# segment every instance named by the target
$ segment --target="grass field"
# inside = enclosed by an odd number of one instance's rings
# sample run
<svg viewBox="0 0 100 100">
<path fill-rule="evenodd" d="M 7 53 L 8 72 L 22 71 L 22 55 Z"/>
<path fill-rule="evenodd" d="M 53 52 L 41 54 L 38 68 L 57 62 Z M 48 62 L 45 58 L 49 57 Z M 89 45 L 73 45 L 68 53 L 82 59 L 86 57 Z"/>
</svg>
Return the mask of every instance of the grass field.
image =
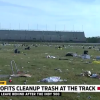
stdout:
<svg viewBox="0 0 100 100">
<path fill-rule="evenodd" d="M 100 64 L 94 64 L 92 63 L 88 64 L 84 63 L 89 60 L 83 60 L 79 58 L 67 57 L 65 57 L 66 53 L 69 52 L 77 52 L 79 55 L 83 53 L 84 49 L 78 44 L 71 44 L 74 46 L 70 47 L 69 48 L 68 44 L 65 44 L 66 48 L 64 48 L 61 50 L 55 48 L 57 44 L 58 43 L 54 44 L 54 43 L 50 46 L 45 43 L 46 44 L 39 44 L 38 42 L 38 47 L 31 46 L 31 49 L 29 50 L 24 50 L 25 47 L 19 46 L 20 47 L 16 47 L 22 52 L 19 54 L 15 54 L 14 51 L 15 48 L 14 45 L 5 45 L 7 46 L 0 45 L 0 75 L 9 75 L 12 73 L 10 65 L 11 60 L 15 60 L 16 63 L 19 69 L 19 70 L 27 72 L 27 71 L 33 76 L 30 78 L 25 78 L 21 77 L 17 78 L 12 78 L 12 82 L 10 83 L 9 82 L 9 78 L 0 78 L 0 81 L 7 81 L 7 84 L 11 84 L 23 85 L 25 80 L 29 80 L 27 81 L 27 85 L 42 84 L 60 84 L 64 85 L 73 84 L 85 84 L 83 83 L 90 84 L 100 84 L 100 80 L 98 79 L 91 78 L 87 77 L 80 77 L 75 75 L 78 74 L 82 73 L 82 69 L 85 70 L 89 70 L 93 72 L 94 73 L 100 73 Z M 63 93 L 61 97 L 23 97 L 19 96 L 15 97 L 7 97 L 9 96 L 4 97 L 0 97 L 0 100 L 11 100 L 9 99 L 16 100 L 86 100 L 90 99 L 87 97 L 91 96 L 91 100 L 100 100 L 100 94 L 98 93 L 79 93 L 81 94 L 75 93 Z M 50 83 L 46 83 L 36 82 L 42 79 L 51 76 L 59 76 L 63 79 L 66 79 L 67 81 L 68 82 Z M 92 56 L 90 60 L 91 62 L 95 57 L 100 55 L 100 51 L 94 50 L 95 49 L 90 49 L 86 48 L 89 46 L 85 46 L 85 50 L 88 50 L 90 55 L 92 55 Z M 49 55 L 55 56 L 58 58 L 54 59 L 47 59 L 46 56 Z M 59 58 L 67 58 L 70 60 L 59 60 Z M 62 70 L 62 72 L 60 72 L 53 69 L 58 68 Z M 27 43 L 30 45 L 33 43 Z M 91 45 L 93 44 L 88 44 Z M 60 45 L 62 45 L 61 43 Z M 86 45 L 88 45 L 87 43 Z M 99 47 L 98 45 L 97 47 Z M 78 97 L 79 96 L 81 97 Z"/>
</svg>

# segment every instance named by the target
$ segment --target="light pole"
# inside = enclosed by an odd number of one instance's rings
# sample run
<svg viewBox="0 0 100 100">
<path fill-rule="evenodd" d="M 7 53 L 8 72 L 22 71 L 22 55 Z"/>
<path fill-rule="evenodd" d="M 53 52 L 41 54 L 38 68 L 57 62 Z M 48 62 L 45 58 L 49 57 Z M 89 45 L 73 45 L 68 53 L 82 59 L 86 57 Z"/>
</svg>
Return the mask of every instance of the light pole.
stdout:
<svg viewBox="0 0 100 100">
<path fill-rule="evenodd" d="M 64 26 L 64 32 L 65 30 L 65 24 Z"/>
<path fill-rule="evenodd" d="M 19 24 L 19 31 L 20 29 L 20 22 Z"/>
<path fill-rule="evenodd" d="M 37 31 L 38 29 L 38 23 L 37 25 Z"/>
<path fill-rule="evenodd" d="M 56 24 L 55 26 L 55 32 L 56 30 Z"/>
<path fill-rule="evenodd" d="M 73 32 L 74 30 L 74 24 L 73 26 Z"/>
</svg>

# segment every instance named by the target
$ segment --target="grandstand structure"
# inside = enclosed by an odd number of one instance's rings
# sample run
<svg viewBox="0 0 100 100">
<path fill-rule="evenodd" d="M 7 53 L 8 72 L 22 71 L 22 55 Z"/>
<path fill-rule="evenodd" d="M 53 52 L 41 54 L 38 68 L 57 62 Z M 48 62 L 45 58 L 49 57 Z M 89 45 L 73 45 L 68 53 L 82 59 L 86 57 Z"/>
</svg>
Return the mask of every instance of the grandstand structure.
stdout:
<svg viewBox="0 0 100 100">
<path fill-rule="evenodd" d="M 70 31 L 42 31 L 30 30 L 32 31 L 28 30 L 0 30 L 0 41 L 38 41 L 36 42 L 40 41 L 45 42 L 51 42 L 49 41 L 54 42 L 86 42 L 85 33 L 83 32 L 78 32 L 72 31 L 74 32 Z"/>
</svg>

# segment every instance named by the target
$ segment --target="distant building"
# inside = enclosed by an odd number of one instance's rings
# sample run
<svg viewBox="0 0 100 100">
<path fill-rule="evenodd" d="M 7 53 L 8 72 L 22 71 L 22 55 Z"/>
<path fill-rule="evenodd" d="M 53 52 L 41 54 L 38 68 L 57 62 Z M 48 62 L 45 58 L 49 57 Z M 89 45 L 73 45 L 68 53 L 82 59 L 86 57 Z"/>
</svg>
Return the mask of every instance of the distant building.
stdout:
<svg viewBox="0 0 100 100">
<path fill-rule="evenodd" d="M 73 42 L 86 42 L 86 40 L 84 32 L 78 32 L 64 31 L 35 31 L 21 30 L 0 30 L 0 40 L 16 41 L 43 41 L 47 42 L 45 41 L 50 42 L 48 41 L 55 42 L 70 42 L 68 41 Z"/>
</svg>

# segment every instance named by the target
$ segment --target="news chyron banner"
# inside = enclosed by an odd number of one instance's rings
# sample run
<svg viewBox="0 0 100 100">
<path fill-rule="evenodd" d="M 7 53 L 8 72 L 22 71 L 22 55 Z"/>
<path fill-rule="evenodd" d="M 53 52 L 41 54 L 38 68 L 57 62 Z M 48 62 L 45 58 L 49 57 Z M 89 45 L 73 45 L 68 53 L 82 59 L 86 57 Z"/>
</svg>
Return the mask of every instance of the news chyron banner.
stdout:
<svg viewBox="0 0 100 100">
<path fill-rule="evenodd" d="M 0 96 L 62 96 L 60 95 L 64 92 L 100 92 L 100 85 L 0 85 Z"/>
</svg>

